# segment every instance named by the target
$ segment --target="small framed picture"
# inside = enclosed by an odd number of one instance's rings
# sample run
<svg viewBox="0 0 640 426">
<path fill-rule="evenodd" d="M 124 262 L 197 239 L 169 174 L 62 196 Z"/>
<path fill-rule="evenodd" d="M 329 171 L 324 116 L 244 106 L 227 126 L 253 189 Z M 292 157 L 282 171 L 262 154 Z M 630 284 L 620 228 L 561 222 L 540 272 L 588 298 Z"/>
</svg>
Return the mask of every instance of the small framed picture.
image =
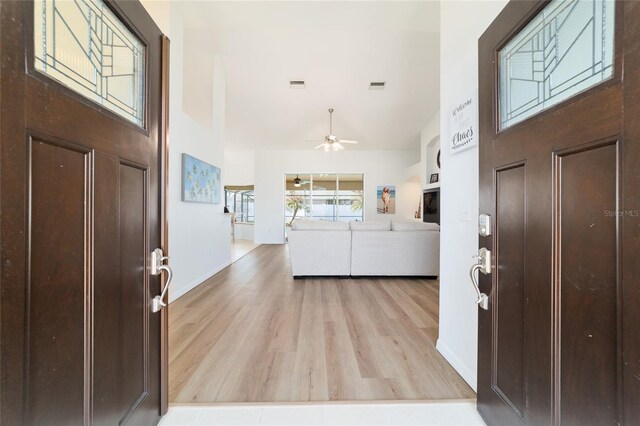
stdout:
<svg viewBox="0 0 640 426">
<path fill-rule="evenodd" d="M 432 173 L 430 177 L 430 183 L 437 183 L 439 180 L 439 174 L 437 173 Z"/>
</svg>

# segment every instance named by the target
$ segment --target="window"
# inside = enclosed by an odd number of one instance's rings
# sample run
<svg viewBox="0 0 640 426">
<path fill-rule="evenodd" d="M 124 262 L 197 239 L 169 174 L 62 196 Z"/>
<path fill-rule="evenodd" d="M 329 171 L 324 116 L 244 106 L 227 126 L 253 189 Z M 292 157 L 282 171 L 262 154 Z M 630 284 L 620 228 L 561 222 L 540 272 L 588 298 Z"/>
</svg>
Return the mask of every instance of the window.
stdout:
<svg viewBox="0 0 640 426">
<path fill-rule="evenodd" d="M 235 213 L 235 222 L 249 222 L 253 223 L 255 221 L 254 206 L 254 191 L 253 186 L 241 187 L 225 186 L 225 206 L 229 209 L 231 213 Z"/>
<path fill-rule="evenodd" d="M 286 174 L 285 207 L 285 223 L 288 227 L 296 220 L 303 219 L 333 221 L 350 221 L 355 220 L 362 221 L 364 217 L 364 208 L 363 187 L 364 178 L 363 174 L 348 174 L 321 173 L 317 174 Z"/>
<path fill-rule="evenodd" d="M 102 0 L 77 0 L 73 1 L 47 0 L 36 0 L 34 4 L 34 68 L 78 93 L 130 121 L 140 126 L 144 125 L 145 46 L 117 17 Z"/>
<path fill-rule="evenodd" d="M 614 0 L 552 0 L 517 34 L 499 52 L 499 129 L 505 129 L 608 79 L 613 75 L 615 4 Z"/>
</svg>

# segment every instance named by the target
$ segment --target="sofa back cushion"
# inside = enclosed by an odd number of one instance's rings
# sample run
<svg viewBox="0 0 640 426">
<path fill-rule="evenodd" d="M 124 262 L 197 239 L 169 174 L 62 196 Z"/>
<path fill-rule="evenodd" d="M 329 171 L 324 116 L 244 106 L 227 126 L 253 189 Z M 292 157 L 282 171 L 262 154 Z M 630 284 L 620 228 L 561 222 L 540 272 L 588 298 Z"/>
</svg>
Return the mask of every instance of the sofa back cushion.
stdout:
<svg viewBox="0 0 640 426">
<path fill-rule="evenodd" d="M 429 223 L 414 221 L 398 221 L 394 220 L 391 224 L 391 229 L 394 231 L 439 231 L 441 227 L 437 224 L 433 223 Z"/>
<path fill-rule="evenodd" d="M 292 230 L 338 230 L 349 231 L 349 222 L 341 222 L 319 221 L 301 220 L 299 221 L 294 221 L 292 225 Z"/>
<path fill-rule="evenodd" d="M 350 222 L 350 229 L 353 231 L 391 231 L 391 220 L 381 220 L 379 221 L 364 221 L 362 222 L 358 221 L 354 221 Z"/>
</svg>

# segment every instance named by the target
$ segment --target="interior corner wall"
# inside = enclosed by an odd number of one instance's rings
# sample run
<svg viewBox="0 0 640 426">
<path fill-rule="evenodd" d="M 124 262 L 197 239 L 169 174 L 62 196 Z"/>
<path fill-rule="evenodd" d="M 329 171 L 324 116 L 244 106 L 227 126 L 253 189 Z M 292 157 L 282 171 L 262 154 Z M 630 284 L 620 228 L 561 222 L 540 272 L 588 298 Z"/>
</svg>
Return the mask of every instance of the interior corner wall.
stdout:
<svg viewBox="0 0 640 426">
<path fill-rule="evenodd" d="M 174 273 L 174 280 L 169 291 L 169 300 L 173 301 L 228 265 L 231 259 L 230 224 L 223 212 L 224 201 L 222 190 L 220 204 L 207 204 L 181 202 L 181 153 L 187 153 L 201 160 L 222 168 L 224 163 L 225 100 L 226 84 L 223 65 L 218 57 L 214 57 L 212 75 L 202 77 L 212 79 L 213 92 L 211 102 L 212 130 L 199 124 L 183 111 L 183 71 L 185 62 L 185 55 L 196 54 L 195 50 L 187 52 L 183 49 L 184 33 L 182 10 L 186 3 L 143 0 L 143 4 L 154 19 L 160 24 L 163 31 L 171 40 L 170 82 L 169 185 L 168 211 L 169 227 L 169 246 L 170 264 Z M 223 168 L 222 179 L 224 185 L 225 173 Z"/>
<path fill-rule="evenodd" d="M 478 170 L 478 152 L 477 147 L 451 156 L 448 147 L 448 132 L 447 111 L 456 103 L 477 92 L 478 80 L 478 39 L 506 4 L 506 0 L 441 2 L 441 45 L 440 49 L 442 150 L 441 221 L 440 309 L 438 349 L 475 391 L 477 379 L 477 306 L 475 302 L 475 293 L 469 280 L 468 272 L 478 248 L 477 224 L 479 183 Z"/>
<path fill-rule="evenodd" d="M 436 185 L 430 184 L 430 173 L 441 173 L 437 166 L 437 153 L 440 148 L 440 111 L 438 111 L 429 121 L 421 132 L 420 139 L 421 179 L 423 189 L 429 187 L 440 186 L 440 182 Z"/>
<path fill-rule="evenodd" d="M 284 176 L 288 173 L 363 173 L 365 188 L 365 220 L 402 218 L 407 219 L 413 218 L 414 213 L 421 200 L 419 184 L 407 181 L 405 175 L 407 167 L 416 162 L 416 153 L 412 151 L 373 151 L 347 150 L 335 153 L 315 150 L 261 150 L 255 152 L 255 209 L 254 242 L 260 244 L 284 244 Z M 376 189 L 378 185 L 396 185 L 397 203 L 396 214 L 377 214 L 376 203 Z"/>
</svg>

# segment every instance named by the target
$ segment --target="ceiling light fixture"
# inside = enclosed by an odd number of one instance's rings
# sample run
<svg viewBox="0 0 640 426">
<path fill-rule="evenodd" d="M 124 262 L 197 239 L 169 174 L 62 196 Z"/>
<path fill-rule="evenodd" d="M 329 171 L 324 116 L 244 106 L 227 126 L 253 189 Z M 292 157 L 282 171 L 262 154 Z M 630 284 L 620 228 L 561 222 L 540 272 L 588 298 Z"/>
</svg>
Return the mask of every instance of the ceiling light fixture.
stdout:
<svg viewBox="0 0 640 426">
<path fill-rule="evenodd" d="M 329 135 L 325 136 L 325 137 L 321 144 L 315 147 L 315 149 L 323 148 L 325 152 L 334 151 L 339 151 L 344 149 L 343 144 L 357 144 L 357 141 L 349 140 L 342 140 L 337 138 L 333 133 L 332 120 L 332 115 L 335 109 L 331 108 L 328 111 L 330 116 L 329 119 Z M 316 142 L 321 142 L 319 141 L 313 141 Z"/>
<path fill-rule="evenodd" d="M 300 187 L 302 182 L 298 175 L 296 175 L 296 177 L 293 181 L 294 187 Z"/>
<path fill-rule="evenodd" d="M 369 89 L 372 90 L 383 90 L 386 86 L 386 82 L 382 81 L 371 81 L 370 84 Z"/>
<path fill-rule="evenodd" d="M 307 86 L 306 85 L 304 80 L 291 80 L 290 83 L 290 88 L 293 89 L 303 89 Z"/>
</svg>

